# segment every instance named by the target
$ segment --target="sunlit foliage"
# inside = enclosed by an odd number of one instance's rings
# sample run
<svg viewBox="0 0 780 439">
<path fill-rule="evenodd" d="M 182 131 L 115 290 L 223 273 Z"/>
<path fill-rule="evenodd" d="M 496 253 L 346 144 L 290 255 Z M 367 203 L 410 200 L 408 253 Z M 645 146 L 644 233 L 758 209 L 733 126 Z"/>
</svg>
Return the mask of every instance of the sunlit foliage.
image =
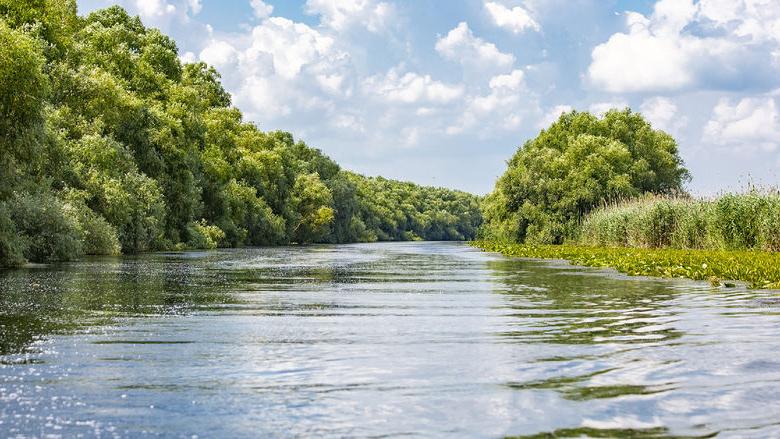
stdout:
<svg viewBox="0 0 780 439">
<path fill-rule="evenodd" d="M 675 140 L 663 131 L 654 130 L 642 116 L 629 110 L 620 111 L 612 110 L 601 119 L 587 113 L 573 111 L 562 115 L 559 120 L 521 147 L 509 161 L 507 171 L 498 181 L 494 191 L 486 198 L 483 209 L 486 223 L 482 234 L 487 238 L 515 242 L 558 244 L 575 235 L 579 222 L 586 213 L 606 203 L 638 196 L 647 193 L 668 194 L 681 192 L 689 174 L 683 167 Z"/>
<path fill-rule="evenodd" d="M 333 243 L 382 240 L 443 239 L 471 239 L 481 221 L 477 197 L 460 192 L 356 175 L 343 170 L 328 157 L 285 132 L 264 132 L 244 119 L 221 84 L 218 71 L 203 63 L 182 64 L 174 41 L 116 6 L 78 17 L 74 0 L 0 0 L 0 266 L 17 265 L 25 261 L 65 261 L 87 254 L 131 253 L 154 250 L 322 242 Z"/>
</svg>

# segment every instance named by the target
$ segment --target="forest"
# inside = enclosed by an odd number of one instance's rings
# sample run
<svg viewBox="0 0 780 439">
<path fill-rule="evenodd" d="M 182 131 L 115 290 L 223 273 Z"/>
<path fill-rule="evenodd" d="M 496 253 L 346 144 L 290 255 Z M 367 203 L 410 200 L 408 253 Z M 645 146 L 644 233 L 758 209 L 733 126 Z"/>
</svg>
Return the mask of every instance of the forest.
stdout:
<svg viewBox="0 0 780 439">
<path fill-rule="evenodd" d="M 284 131 L 261 131 L 255 124 L 245 121 L 221 83 L 218 71 L 203 63 L 181 63 L 175 41 L 116 6 L 79 17 L 75 0 L 0 0 L 0 268 L 31 262 L 67 261 L 85 255 L 108 255 L 160 250 L 317 243 L 340 243 L 385 240 L 472 240 L 481 222 L 480 198 L 464 192 L 364 176 L 341 169 L 333 160 Z"/>
</svg>

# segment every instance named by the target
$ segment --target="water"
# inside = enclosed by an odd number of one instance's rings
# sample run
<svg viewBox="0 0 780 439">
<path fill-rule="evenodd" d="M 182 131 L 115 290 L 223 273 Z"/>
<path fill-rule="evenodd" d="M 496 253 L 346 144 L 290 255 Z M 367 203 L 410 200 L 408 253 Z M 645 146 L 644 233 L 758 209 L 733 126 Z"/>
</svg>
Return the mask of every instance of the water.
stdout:
<svg viewBox="0 0 780 439">
<path fill-rule="evenodd" d="M 506 259 L 453 243 L 392 243 L 143 255 L 139 257 L 93 259 L 79 263 L 0 272 L 0 436 L 202 437 L 393 436 L 501 437 L 506 435 L 701 436 L 780 437 L 780 309 L 777 292 L 715 289 L 701 283 L 679 280 L 637 279 L 558 263 Z"/>
</svg>

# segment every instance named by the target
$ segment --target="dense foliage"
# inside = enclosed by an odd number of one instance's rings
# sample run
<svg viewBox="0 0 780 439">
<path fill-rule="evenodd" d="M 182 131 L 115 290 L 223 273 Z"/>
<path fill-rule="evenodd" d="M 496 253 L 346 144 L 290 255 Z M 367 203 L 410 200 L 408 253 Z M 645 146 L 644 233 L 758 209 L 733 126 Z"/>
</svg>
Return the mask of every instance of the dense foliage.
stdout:
<svg viewBox="0 0 780 439">
<path fill-rule="evenodd" d="M 175 42 L 117 6 L 95 12 L 84 18 L 77 16 L 75 0 L 0 0 L 0 267 L 28 261 L 68 260 L 83 254 L 110 254 L 161 249 L 296 243 L 420 239 L 452 240 L 473 238 L 481 219 L 477 198 L 465 193 L 361 176 L 341 170 L 332 160 L 284 132 L 264 132 L 244 121 L 220 83 L 219 73 L 203 63 L 181 64 Z"/>
<path fill-rule="evenodd" d="M 727 194 L 713 200 L 702 200 L 686 198 L 648 197 L 617 204 L 594 210 L 583 222 L 579 242 L 589 245 L 643 247 L 658 248 L 744 250 L 780 251 L 780 193 L 752 191 L 742 194 Z"/>
<path fill-rule="evenodd" d="M 773 252 L 706 250 L 660 249 L 558 245 L 540 245 L 479 241 L 474 244 L 486 251 L 499 252 L 507 256 L 517 257 L 567 260 L 576 265 L 598 267 L 611 267 L 623 273 L 634 276 L 646 276 L 708 280 L 715 286 L 734 286 L 730 281 L 742 281 L 752 288 L 765 288 L 776 289 L 780 288 L 780 253 Z"/>
<path fill-rule="evenodd" d="M 485 200 L 483 210 L 485 225 L 482 233 L 485 238 L 501 241 L 558 244 L 575 235 L 581 218 L 593 209 L 606 203 L 638 196 L 646 193 L 667 194 L 681 192 L 683 183 L 688 179 L 688 173 L 682 165 L 675 140 L 663 131 L 655 130 L 641 115 L 628 110 L 620 111 L 612 110 L 600 119 L 590 114 L 574 111 L 562 115 L 558 121 L 521 147 L 508 163 L 508 169 L 498 181 L 494 190 Z"/>
</svg>

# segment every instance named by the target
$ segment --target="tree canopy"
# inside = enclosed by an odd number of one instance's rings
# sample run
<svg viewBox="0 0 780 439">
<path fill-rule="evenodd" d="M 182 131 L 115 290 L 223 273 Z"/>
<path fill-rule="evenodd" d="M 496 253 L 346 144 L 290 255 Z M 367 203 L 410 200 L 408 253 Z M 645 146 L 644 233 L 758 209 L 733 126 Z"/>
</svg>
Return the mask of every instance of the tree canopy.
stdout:
<svg viewBox="0 0 780 439">
<path fill-rule="evenodd" d="M 467 193 L 378 178 L 368 178 L 341 169 L 333 160 L 283 131 L 263 131 L 245 120 L 220 82 L 219 72 L 204 63 L 181 63 L 175 42 L 116 5 L 79 18 L 74 0 L 0 1 L 0 267 L 28 261 L 68 260 L 84 254 L 130 253 L 153 250 L 298 243 L 425 239 L 449 240 L 474 238 L 481 221 L 478 198 Z"/>
<path fill-rule="evenodd" d="M 585 214 L 602 204 L 633 197 L 646 193 L 666 194 L 682 192 L 684 183 L 689 179 L 689 173 L 683 166 L 675 140 L 665 132 L 655 129 L 639 114 L 627 110 L 613 110 L 598 118 L 588 113 L 574 111 L 566 113 L 534 139 L 527 141 L 514 155 L 508 163 L 508 169 L 497 181 L 494 191 L 486 197 L 483 208 L 485 222 L 482 234 L 491 239 L 538 243 L 559 243 L 576 233 L 578 223 Z"/>
</svg>

